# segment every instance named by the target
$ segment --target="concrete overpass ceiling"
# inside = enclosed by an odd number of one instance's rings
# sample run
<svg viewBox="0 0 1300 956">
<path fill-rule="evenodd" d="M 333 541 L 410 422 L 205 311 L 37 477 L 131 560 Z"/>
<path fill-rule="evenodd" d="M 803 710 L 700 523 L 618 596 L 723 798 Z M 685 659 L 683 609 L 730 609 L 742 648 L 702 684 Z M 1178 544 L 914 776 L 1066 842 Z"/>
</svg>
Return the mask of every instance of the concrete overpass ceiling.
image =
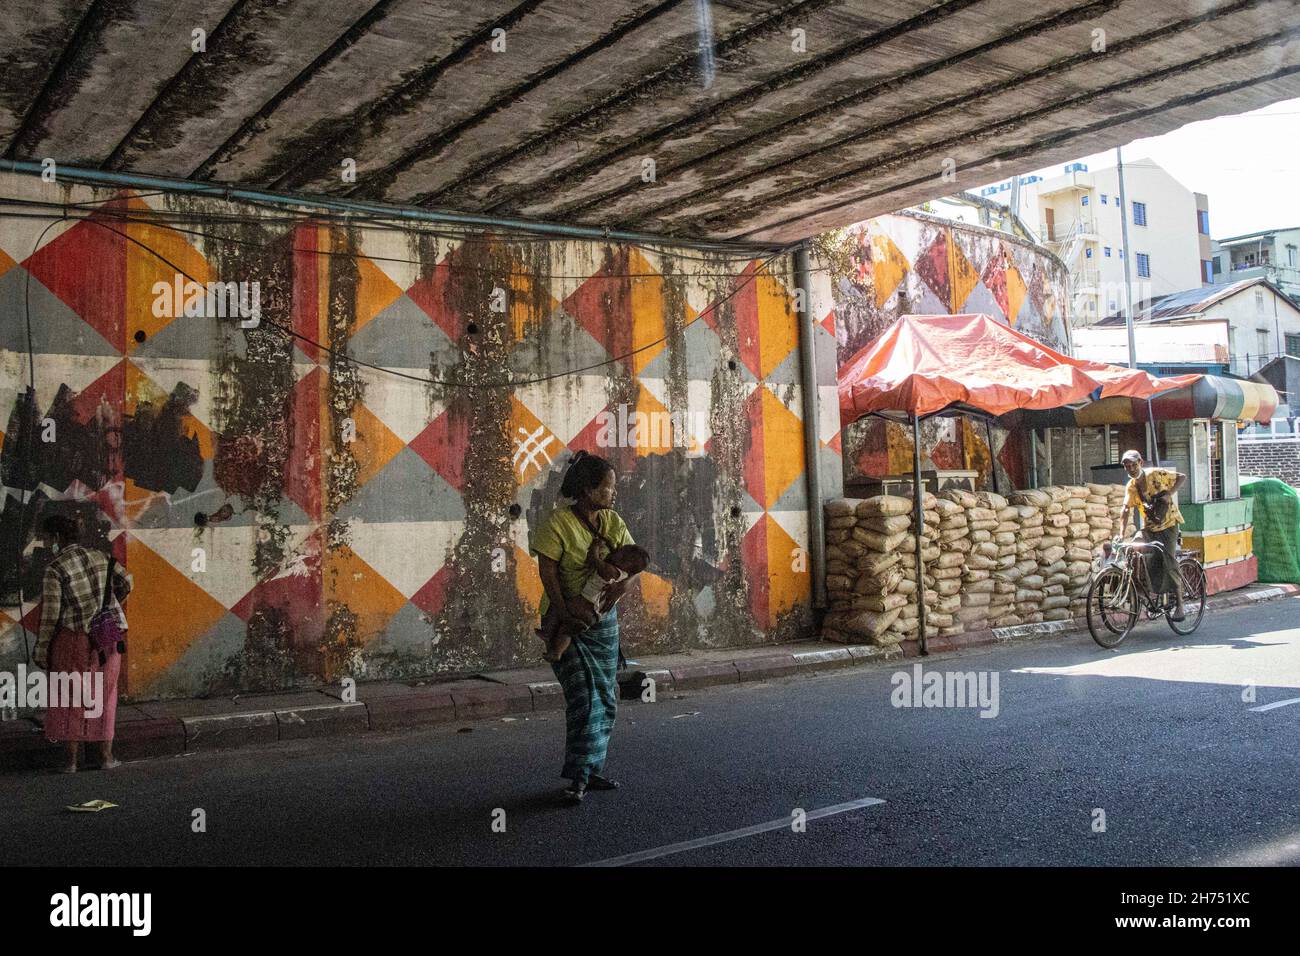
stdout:
<svg viewBox="0 0 1300 956">
<path fill-rule="evenodd" d="M 1300 95 L 1300 22 L 1294 0 L 882 0 L 600 0 L 8 0 L 0 31 L 0 142 L 7 157 L 273 189 L 693 236 L 787 240 L 1203 119 Z M 347 158 L 356 162 L 355 183 L 341 175 Z M 654 182 L 643 179 L 647 159 L 654 162 Z"/>
</svg>

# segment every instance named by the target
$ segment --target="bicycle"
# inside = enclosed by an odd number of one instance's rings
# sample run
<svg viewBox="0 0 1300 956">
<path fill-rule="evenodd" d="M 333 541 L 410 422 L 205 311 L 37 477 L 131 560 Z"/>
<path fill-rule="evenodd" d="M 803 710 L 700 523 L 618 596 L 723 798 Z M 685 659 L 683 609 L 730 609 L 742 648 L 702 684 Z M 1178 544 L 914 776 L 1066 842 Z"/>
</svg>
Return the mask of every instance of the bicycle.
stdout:
<svg viewBox="0 0 1300 956">
<path fill-rule="evenodd" d="M 1111 649 L 1119 645 L 1145 615 L 1148 621 L 1164 615 L 1173 632 L 1184 636 L 1193 633 L 1200 626 L 1206 603 L 1206 589 L 1204 569 L 1193 552 L 1177 549 L 1179 573 L 1184 595 L 1185 619 L 1181 622 L 1173 620 L 1177 605 L 1173 595 L 1163 605 L 1151 590 L 1147 560 L 1160 546 L 1157 542 L 1127 541 L 1117 537 L 1106 547 L 1098 568 L 1094 571 L 1088 587 L 1086 609 L 1088 628 L 1095 642 L 1103 648 Z"/>
</svg>

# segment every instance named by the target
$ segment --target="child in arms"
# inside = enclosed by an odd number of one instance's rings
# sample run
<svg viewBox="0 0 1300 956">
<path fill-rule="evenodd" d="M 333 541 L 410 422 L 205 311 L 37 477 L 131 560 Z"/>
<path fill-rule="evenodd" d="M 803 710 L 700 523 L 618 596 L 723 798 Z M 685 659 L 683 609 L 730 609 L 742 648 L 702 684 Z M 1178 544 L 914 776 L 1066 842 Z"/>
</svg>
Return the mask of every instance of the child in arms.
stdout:
<svg viewBox="0 0 1300 956">
<path fill-rule="evenodd" d="M 649 559 L 648 552 L 636 545 L 628 545 L 615 549 L 602 559 L 601 554 L 608 548 L 596 538 L 588 549 L 587 564 L 591 571 L 579 595 L 568 600 L 568 609 L 572 619 L 566 624 L 561 624 L 561 611 L 553 602 L 548 608 L 537 633 L 546 643 L 545 659 L 552 662 L 558 661 L 571 642 L 572 636 L 596 623 L 598 618 L 609 611 L 615 602 L 605 603 L 607 584 L 626 580 L 646 569 Z"/>
</svg>

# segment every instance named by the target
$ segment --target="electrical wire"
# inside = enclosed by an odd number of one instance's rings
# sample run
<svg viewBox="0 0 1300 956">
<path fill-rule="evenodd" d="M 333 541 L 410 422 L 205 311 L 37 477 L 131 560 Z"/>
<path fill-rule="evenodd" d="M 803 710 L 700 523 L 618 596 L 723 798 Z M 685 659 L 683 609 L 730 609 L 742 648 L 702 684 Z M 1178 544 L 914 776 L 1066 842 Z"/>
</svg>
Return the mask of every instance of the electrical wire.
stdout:
<svg viewBox="0 0 1300 956">
<path fill-rule="evenodd" d="M 481 389 L 511 389 L 524 385 L 537 384 L 578 374 L 611 365 L 661 344 L 671 336 L 666 335 L 622 354 L 592 365 L 528 379 L 515 379 L 498 382 L 459 382 L 413 375 L 359 360 L 338 351 L 288 327 L 267 319 L 261 319 L 267 324 L 288 336 L 301 340 L 343 363 L 367 368 L 427 385 L 450 388 Z M 758 277 L 766 265 L 786 252 L 778 251 L 760 264 L 725 296 L 711 304 L 689 321 L 683 324 L 678 331 L 684 330 L 731 299 Z M 147 244 L 94 218 L 85 220 L 116 234 L 139 246 L 181 275 L 201 285 L 195 278 Z"/>
</svg>

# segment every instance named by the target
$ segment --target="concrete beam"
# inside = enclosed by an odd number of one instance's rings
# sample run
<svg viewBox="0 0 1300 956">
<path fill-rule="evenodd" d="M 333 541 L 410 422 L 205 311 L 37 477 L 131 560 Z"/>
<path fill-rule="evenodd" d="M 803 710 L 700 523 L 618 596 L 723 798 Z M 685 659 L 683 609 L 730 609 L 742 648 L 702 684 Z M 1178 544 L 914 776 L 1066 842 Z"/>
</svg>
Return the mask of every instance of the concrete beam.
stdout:
<svg viewBox="0 0 1300 956">
<path fill-rule="evenodd" d="M 289 180 L 301 163 L 332 161 L 335 171 L 350 153 L 334 148 L 371 109 L 400 94 L 403 87 L 428 73 L 515 7 L 511 0 L 477 0 L 467 10 L 438 0 L 385 0 L 369 28 L 342 36 L 320 61 L 289 81 L 285 87 L 194 170 L 194 176 L 215 181 L 270 186 Z M 336 191 L 344 187 L 340 176 L 332 185 Z"/>
<path fill-rule="evenodd" d="M 204 53 L 192 55 L 141 115 L 104 164 L 108 169 L 128 169 L 161 174 L 180 169 L 190 172 L 239 129 L 243 118 L 258 111 L 283 87 L 286 78 L 301 73 L 366 11 L 366 7 L 332 0 L 302 0 L 288 5 L 276 0 L 246 0 L 235 6 L 206 39 Z"/>
<path fill-rule="evenodd" d="M 100 167 L 111 155 L 121 141 L 192 56 L 192 31 L 197 28 L 212 33 L 232 7 L 231 0 L 215 3 L 205 0 L 97 0 L 86 12 L 73 38 L 62 49 L 57 69 L 40 92 L 32 91 L 35 102 L 22 130 L 10 144 L 13 159 L 51 157 L 62 163 Z M 14 0 L 5 15 L 18 18 L 41 17 L 44 0 Z"/>
<path fill-rule="evenodd" d="M 1300 95 L 1294 0 L 881 0 L 868 5 L 840 0 L 369 0 L 349 4 L 328 0 L 191 0 L 11 0 L 0 34 L 0 61 L 8 81 L 0 92 L 0 146 L 9 157 L 258 187 L 696 237 L 789 240 L 1192 121 Z M 206 30 L 207 50 L 191 50 L 193 29 Z M 940 177 L 945 160 L 958 165 L 958 181 Z M 341 175 L 345 158 L 356 161 L 356 181 Z M 505 51 L 492 49 L 493 31 L 504 31 Z"/>
</svg>

